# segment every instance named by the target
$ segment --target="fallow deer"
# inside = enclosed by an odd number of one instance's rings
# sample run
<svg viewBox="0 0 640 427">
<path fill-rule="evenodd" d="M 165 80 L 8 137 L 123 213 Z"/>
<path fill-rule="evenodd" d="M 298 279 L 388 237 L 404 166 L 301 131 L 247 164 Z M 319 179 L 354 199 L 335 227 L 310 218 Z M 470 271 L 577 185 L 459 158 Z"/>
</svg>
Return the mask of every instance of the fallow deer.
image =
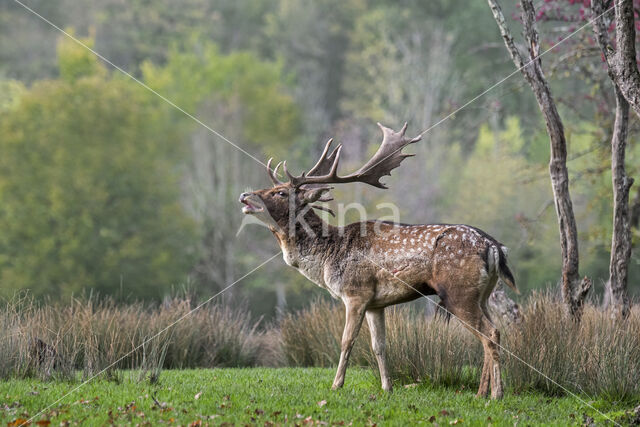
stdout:
<svg viewBox="0 0 640 427">
<path fill-rule="evenodd" d="M 310 280 L 344 303 L 346 311 L 346 322 L 341 343 L 341 354 L 332 389 L 343 387 L 348 358 L 362 322 L 366 318 L 370 329 L 372 348 L 377 359 L 383 390 L 393 390 L 385 358 L 385 328 L 384 307 L 407 302 L 426 295 L 438 295 L 444 308 L 456 317 L 483 343 L 484 359 L 478 396 L 487 396 L 490 385 L 492 399 L 503 396 L 499 357 L 499 332 L 490 320 L 485 304 L 499 277 L 515 290 L 515 281 L 506 261 L 506 247 L 484 232 L 472 226 L 443 224 L 409 225 L 380 221 L 359 222 L 340 227 L 327 224 L 312 209 L 324 207 L 312 203 L 330 200 L 328 193 L 331 184 L 361 182 L 380 188 L 388 188 L 379 180 L 411 155 L 401 153 L 404 146 L 417 142 L 420 138 L 405 138 L 406 124 L 399 133 L 378 124 L 383 133 L 382 144 L 372 158 L 356 172 L 345 176 L 337 175 L 341 144 L 329 154 L 332 140 L 328 141 L 319 161 L 307 172 L 295 177 L 287 169 L 285 161 L 282 165 L 289 182 L 282 182 L 276 177 L 280 163 L 272 170 L 270 158 L 266 168 L 274 187 L 242 194 L 239 201 L 244 204 L 243 212 L 261 220 L 275 235 L 287 264 L 297 269 Z"/>
</svg>

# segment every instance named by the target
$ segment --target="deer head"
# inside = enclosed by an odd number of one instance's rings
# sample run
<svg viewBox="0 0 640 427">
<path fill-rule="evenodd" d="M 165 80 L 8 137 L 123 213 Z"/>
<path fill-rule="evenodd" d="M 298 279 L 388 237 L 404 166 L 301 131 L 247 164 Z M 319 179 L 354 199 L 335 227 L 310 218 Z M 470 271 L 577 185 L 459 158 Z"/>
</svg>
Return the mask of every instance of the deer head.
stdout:
<svg viewBox="0 0 640 427">
<path fill-rule="evenodd" d="M 286 161 L 278 163 L 275 168 L 271 168 L 272 158 L 267 162 L 267 171 L 274 187 L 241 194 L 239 201 L 244 204 L 243 213 L 255 216 L 273 231 L 288 229 L 293 220 L 313 208 L 328 211 L 333 214 L 328 208 L 313 203 L 333 200 L 328 193 L 333 187 L 330 185 L 356 182 L 360 182 L 384 189 L 388 188 L 379 180 L 386 175 L 390 175 L 392 170 L 399 166 L 403 159 L 414 155 L 401 153 L 404 147 L 420 140 L 421 136 L 410 138 L 405 137 L 407 126 L 406 122 L 398 133 L 377 123 L 383 134 L 382 144 L 370 160 L 355 172 L 344 176 L 337 175 L 342 146 L 338 145 L 330 152 L 333 139 L 328 140 L 319 159 L 311 169 L 297 176 L 292 175 L 287 168 Z M 280 165 L 288 179 L 287 183 L 280 181 L 277 176 Z"/>
</svg>

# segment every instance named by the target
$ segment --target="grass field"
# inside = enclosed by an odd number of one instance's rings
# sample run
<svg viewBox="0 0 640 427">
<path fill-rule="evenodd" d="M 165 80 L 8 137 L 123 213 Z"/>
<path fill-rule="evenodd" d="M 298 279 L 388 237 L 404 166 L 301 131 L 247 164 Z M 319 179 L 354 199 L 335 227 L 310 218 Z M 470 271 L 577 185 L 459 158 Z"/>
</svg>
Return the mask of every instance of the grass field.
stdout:
<svg viewBox="0 0 640 427">
<path fill-rule="evenodd" d="M 138 372 L 122 372 L 118 380 L 93 380 L 60 402 L 52 404 L 81 383 L 75 382 L 44 382 L 37 380 L 11 380 L 0 383 L 0 419 L 5 426 L 34 416 L 44 409 L 33 421 L 34 425 L 47 425 L 47 420 L 53 425 L 159 424 L 180 425 L 245 425 L 297 424 L 362 425 L 454 424 L 473 425 L 564 425 L 603 424 L 608 419 L 573 397 L 551 397 L 540 394 L 507 394 L 505 400 L 495 401 L 474 398 L 474 390 L 456 390 L 452 388 L 434 388 L 424 384 L 396 384 L 392 394 L 381 392 L 378 380 L 370 369 L 349 368 L 344 389 L 337 391 L 330 391 L 334 370 L 321 368 L 242 369 L 172 370 L 162 372 L 158 383 L 152 385 L 147 381 L 138 381 Z M 607 416 L 625 422 L 621 416 L 634 404 L 615 404 L 597 400 L 588 402 Z"/>
</svg>

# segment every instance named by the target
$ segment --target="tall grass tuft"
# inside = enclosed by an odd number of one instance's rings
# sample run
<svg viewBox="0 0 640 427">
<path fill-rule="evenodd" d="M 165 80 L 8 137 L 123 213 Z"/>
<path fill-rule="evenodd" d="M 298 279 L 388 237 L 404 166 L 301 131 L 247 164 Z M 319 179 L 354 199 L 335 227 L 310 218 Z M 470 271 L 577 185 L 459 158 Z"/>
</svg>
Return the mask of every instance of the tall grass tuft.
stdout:
<svg viewBox="0 0 640 427">
<path fill-rule="evenodd" d="M 586 306 L 581 324 L 577 324 L 566 316 L 563 305 L 549 294 L 536 293 L 529 297 L 522 306 L 522 322 L 500 326 L 503 349 L 501 353 L 504 381 L 512 392 L 535 390 L 555 396 L 569 392 L 591 396 L 596 395 L 616 400 L 640 397 L 640 307 L 634 306 L 628 319 L 618 322 L 611 321 L 611 313 L 603 311 L 592 304 Z M 427 316 L 420 310 L 399 306 L 386 309 L 387 357 L 393 378 L 404 380 L 424 380 L 435 384 L 477 387 L 482 363 L 482 348 L 477 339 L 453 318 L 448 325 L 442 318 Z M 344 322 L 344 307 L 327 302 L 318 302 L 297 313 L 286 315 L 280 326 L 283 352 L 288 364 L 299 366 L 336 366 L 339 356 L 341 335 Z M 368 331 L 364 324 L 352 355 L 355 364 L 368 365 L 377 370 L 377 363 L 370 349 Z"/>
<path fill-rule="evenodd" d="M 617 322 L 612 321 L 610 312 L 603 311 L 591 304 L 586 305 L 581 323 L 577 324 L 565 315 L 562 304 L 549 294 L 533 294 L 523 308 L 523 322 L 504 329 L 502 334 L 504 347 L 542 373 L 544 376 L 503 350 L 502 357 L 506 373 L 505 382 L 515 390 L 535 389 L 551 394 L 564 394 L 567 389 L 575 393 L 603 396 L 614 400 L 627 399 L 640 394 L 640 314 L 637 306 L 633 308 L 630 316 L 626 320 Z"/>
<path fill-rule="evenodd" d="M 294 313 L 289 313 L 284 316 L 280 324 L 281 341 L 286 364 L 293 366 L 308 366 L 325 367 L 336 366 L 339 360 L 342 333 L 345 322 L 345 316 L 344 307 L 334 302 L 319 299 L 307 308 Z M 364 322 L 351 354 L 350 363 L 358 365 L 368 365 L 369 344 L 367 344 L 368 328 Z"/>
<path fill-rule="evenodd" d="M 75 378 L 79 370 L 85 378 L 99 373 L 118 382 L 122 369 L 138 369 L 142 378 L 157 381 L 162 368 L 273 366 L 310 366 L 331 367 L 338 364 L 345 311 L 343 305 L 319 300 L 303 310 L 285 315 L 278 325 L 265 325 L 252 321 L 248 310 L 211 303 L 191 312 L 195 306 L 192 299 L 175 297 L 153 307 L 139 303 L 120 305 L 109 299 L 86 298 L 72 300 L 68 303 L 36 304 L 29 296 L 20 295 L 0 305 L 0 377 Z M 522 319 L 519 323 L 501 326 L 503 377 L 508 389 L 514 392 L 535 390 L 554 395 L 569 392 L 618 400 L 640 397 L 640 308 L 634 305 L 628 320 L 613 322 L 610 314 L 592 305 L 586 305 L 581 323 L 575 323 L 565 315 L 562 304 L 549 294 L 533 294 L 522 304 Z M 399 306 L 386 309 L 387 356 L 393 377 L 406 381 L 426 381 L 438 385 L 477 387 L 482 359 L 482 349 L 475 337 L 453 318 L 449 323 L 410 306 Z M 370 349 L 368 328 L 365 322 L 352 352 L 350 363 L 372 367 L 377 374 L 377 363 Z"/>
<path fill-rule="evenodd" d="M 427 381 L 431 383 L 452 386 L 473 385 L 480 380 L 475 378 L 475 371 L 482 361 L 481 345 L 476 338 L 466 331 L 462 325 L 454 321 L 447 322 L 442 316 L 426 316 L 424 311 L 413 308 L 398 306 L 386 310 L 387 359 L 393 376 L 402 379 L 410 379 L 414 381 Z M 368 352 L 369 363 L 375 367 L 377 363 L 372 352 Z"/>
<path fill-rule="evenodd" d="M 118 369 L 141 369 L 141 375 L 157 381 L 161 368 L 274 365 L 279 363 L 281 356 L 272 339 L 265 339 L 267 333 L 257 331 L 258 322 L 252 322 L 248 310 L 213 304 L 208 304 L 190 314 L 194 306 L 191 298 L 172 298 L 157 306 L 146 306 L 141 303 L 118 305 L 111 298 L 99 299 L 95 298 L 75 299 L 68 303 L 38 304 L 28 296 L 21 295 L 5 302 L 0 310 L 0 378 L 38 376 L 47 379 L 53 377 L 73 378 L 79 369 L 85 378 L 100 373 L 118 381 Z"/>
<path fill-rule="evenodd" d="M 428 379 L 436 383 L 451 384 L 460 384 L 470 377 L 468 366 L 481 359 L 478 352 L 480 346 L 473 337 L 462 332 L 461 326 L 453 323 L 448 324 L 443 320 L 426 318 L 421 311 L 400 306 L 386 309 L 387 358 L 393 375 L 399 378 L 417 380 Z M 324 301 L 319 301 L 304 310 L 286 315 L 280 324 L 283 349 L 288 364 L 295 366 L 314 366 L 327 367 L 337 365 L 339 359 L 341 338 L 345 320 L 344 307 L 340 304 Z M 370 349 L 368 327 L 364 321 L 362 328 L 352 351 L 350 363 L 367 366 L 377 366 L 375 358 Z"/>
</svg>

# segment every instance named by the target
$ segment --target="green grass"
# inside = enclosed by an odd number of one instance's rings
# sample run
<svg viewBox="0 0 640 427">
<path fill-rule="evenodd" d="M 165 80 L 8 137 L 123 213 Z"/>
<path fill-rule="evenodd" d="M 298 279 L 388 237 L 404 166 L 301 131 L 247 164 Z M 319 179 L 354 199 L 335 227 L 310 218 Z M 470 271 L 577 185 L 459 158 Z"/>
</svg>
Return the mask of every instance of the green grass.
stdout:
<svg viewBox="0 0 640 427">
<path fill-rule="evenodd" d="M 380 425 L 439 424 L 488 425 L 580 425 L 585 422 L 585 416 L 593 418 L 599 425 L 607 419 L 573 397 L 553 397 L 530 393 L 517 395 L 507 392 L 504 400 L 496 401 L 474 398 L 474 390 L 434 387 L 425 384 L 409 385 L 395 384 L 395 392 L 388 394 L 380 389 L 379 381 L 370 369 L 349 368 L 344 389 L 337 391 L 330 391 L 334 370 L 321 368 L 248 368 L 244 369 L 212 369 L 163 371 L 157 384 L 137 381 L 139 372 L 122 372 L 120 381 L 94 380 L 46 410 L 33 420 L 50 420 L 52 425 L 70 425 L 143 424 L 197 425 L 244 424 L 266 425 L 273 424 L 306 424 L 310 420 L 342 425 L 376 424 Z M 33 379 L 0 382 L 0 420 L 6 425 L 20 418 L 32 417 L 79 385 L 79 382 L 41 381 Z M 612 417 L 619 417 L 627 408 L 602 401 L 589 401 L 599 410 Z"/>
</svg>

